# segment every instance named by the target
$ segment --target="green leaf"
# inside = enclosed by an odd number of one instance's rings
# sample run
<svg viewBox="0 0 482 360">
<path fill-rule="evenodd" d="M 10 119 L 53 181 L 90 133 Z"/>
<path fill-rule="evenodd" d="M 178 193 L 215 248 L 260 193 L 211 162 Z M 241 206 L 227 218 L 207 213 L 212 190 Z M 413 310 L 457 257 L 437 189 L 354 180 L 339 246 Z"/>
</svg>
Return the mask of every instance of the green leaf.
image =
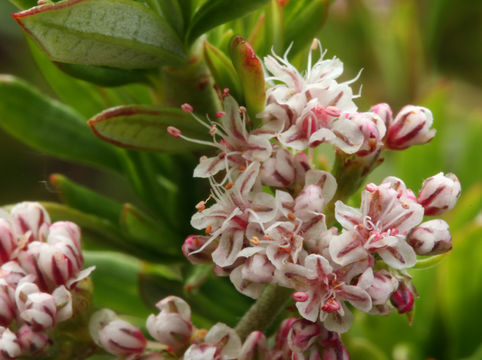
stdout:
<svg viewBox="0 0 482 360">
<path fill-rule="evenodd" d="M 187 37 L 190 44 L 192 42 L 202 34 L 215 27 L 234 19 L 243 17 L 245 15 L 261 7 L 271 0 L 211 0 L 205 2 L 201 8 L 196 11 L 191 22 Z"/>
<path fill-rule="evenodd" d="M 59 174 L 54 174 L 50 176 L 50 182 L 57 190 L 62 201 L 69 206 L 86 213 L 92 214 L 111 221 L 113 224 L 117 223 L 122 211 L 122 204 L 116 202 L 80 185 L 75 183 L 64 176 Z"/>
<path fill-rule="evenodd" d="M 153 68 L 163 64 L 178 64 L 186 59 L 182 43 L 174 32 L 162 19 L 146 6 L 131 0 L 69 0 L 53 4 L 44 5 L 14 14 L 14 17 L 23 29 L 34 39 L 53 61 L 76 64 L 114 67 L 124 69 L 142 69 Z"/>
<path fill-rule="evenodd" d="M 37 0 L 9 0 L 9 1 L 20 9 L 22 10 L 31 8 L 32 7 L 37 6 Z"/>
<path fill-rule="evenodd" d="M 143 263 L 134 257 L 114 252 L 84 251 L 85 267 L 95 265 L 96 269 L 91 275 L 95 290 L 93 294 L 95 307 L 107 307 L 121 314 L 127 314 L 146 318 L 153 311 L 139 298 L 139 275 Z"/>
<path fill-rule="evenodd" d="M 234 67 L 237 72 L 242 84 L 246 106 L 253 122 L 256 122 L 256 115 L 264 109 L 266 99 L 264 74 L 261 62 L 257 57 L 253 49 L 249 43 L 240 36 L 235 36 L 231 43 L 231 56 Z"/>
<path fill-rule="evenodd" d="M 237 99 L 238 103 L 243 101 L 243 93 L 240 84 L 240 80 L 234 67 L 230 59 L 220 50 L 207 42 L 204 42 L 204 55 L 208 66 L 217 84 L 221 91 L 226 88 L 230 89 L 230 94 Z"/>
<path fill-rule="evenodd" d="M 171 26 L 176 32 L 181 39 L 183 35 L 184 24 L 184 20 L 182 10 L 180 5 L 177 0 L 146 0 L 147 4 L 166 20 L 165 21 L 171 25 Z"/>
<path fill-rule="evenodd" d="M 179 262 L 184 260 L 180 248 L 182 239 L 179 235 L 172 232 L 167 225 L 159 221 L 153 219 L 130 204 L 125 204 L 120 219 L 120 225 L 126 238 L 131 241 L 133 245 L 145 250 L 150 251 L 153 255 L 157 256 L 159 260 Z"/>
<path fill-rule="evenodd" d="M 301 50 L 311 43 L 321 29 L 326 18 L 330 4 L 330 0 L 306 0 L 304 1 L 299 1 L 300 4 L 299 11 L 290 13 L 290 17 L 286 19 L 285 32 L 285 44 L 289 44 L 293 43 L 290 53 L 293 57 Z"/>
<path fill-rule="evenodd" d="M 14 137 L 34 148 L 57 157 L 104 167 L 116 171 L 120 170 L 118 152 L 112 147 L 98 140 L 92 135 L 81 116 L 63 104 L 45 97 L 22 81 L 12 76 L 0 75 L 0 126 Z"/>
<path fill-rule="evenodd" d="M 167 131 L 167 126 L 174 126 L 182 131 L 184 135 L 195 139 L 206 138 L 207 131 L 188 114 L 179 109 L 168 107 L 140 106 L 122 106 L 106 110 L 91 119 L 88 123 L 96 135 L 104 140 L 112 143 L 121 147 L 147 151 L 172 152 L 184 152 L 199 149 L 204 149 L 206 146 L 202 144 L 190 142 L 169 135 Z"/>
<path fill-rule="evenodd" d="M 73 77 L 90 82 L 94 84 L 106 87 L 114 87 L 132 83 L 147 82 L 147 72 L 140 70 L 125 70 L 102 66 L 81 65 L 56 62 L 54 63 L 60 70 Z"/>
</svg>

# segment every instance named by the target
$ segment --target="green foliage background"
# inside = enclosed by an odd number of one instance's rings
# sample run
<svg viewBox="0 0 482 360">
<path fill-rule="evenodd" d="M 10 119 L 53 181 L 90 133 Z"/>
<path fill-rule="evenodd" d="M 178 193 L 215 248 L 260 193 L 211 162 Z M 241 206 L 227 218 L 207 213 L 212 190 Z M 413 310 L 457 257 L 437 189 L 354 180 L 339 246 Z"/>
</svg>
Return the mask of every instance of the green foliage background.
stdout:
<svg viewBox="0 0 482 360">
<path fill-rule="evenodd" d="M 412 272 L 420 297 L 417 301 L 413 325 L 409 325 L 406 317 L 395 314 L 386 317 L 374 317 L 359 313 L 354 326 L 344 339 L 354 359 L 456 359 L 473 360 L 482 359 L 482 184 L 482 2 L 449 0 L 336 0 L 332 6 L 325 25 L 319 35 L 323 47 L 328 49 L 327 57 L 338 56 L 345 64 L 345 80 L 355 77 L 360 68 L 364 69 L 358 84 L 363 83 L 363 95 L 358 103 L 361 111 L 378 102 L 388 102 L 395 112 L 405 104 L 424 105 L 433 111 L 437 133 L 435 139 L 428 145 L 388 154 L 384 164 L 375 171 L 370 180 L 377 181 L 389 175 L 399 176 L 413 189 L 419 189 L 423 179 L 440 171 L 455 173 L 461 181 L 463 194 L 456 208 L 444 216 L 452 228 L 454 250 L 438 264 L 427 269 L 416 269 Z M 75 180 L 115 199 L 140 205 L 124 179 L 113 173 L 102 172 L 83 165 L 75 165 L 37 153 L 2 132 L 0 138 L 0 164 L 2 169 L 0 203 L 6 204 L 23 200 L 56 200 L 57 194 L 47 181 L 50 173 L 62 173 Z M 142 294 L 145 299 L 163 296 L 162 291 L 180 276 L 167 268 L 144 269 L 143 277 L 134 277 L 144 265 L 131 258 L 105 256 L 99 253 L 87 258 L 87 262 L 99 264 L 97 302 L 114 303 L 117 309 L 143 318 L 151 309 L 137 298 L 137 293 L 127 293 L 125 299 L 120 299 L 114 294 L 127 283 L 140 283 L 161 270 L 164 283 L 158 283 L 157 292 Z M 15 74 L 38 86 L 44 93 L 54 96 L 34 62 L 20 29 L 8 15 L 16 10 L 9 2 L 3 0 L 0 4 L 0 72 Z M 195 307 L 215 307 L 208 290 L 206 297 L 199 300 Z M 305 65 L 304 56 L 300 55 L 292 60 L 302 69 Z M 211 313 L 224 317 L 222 310 L 211 309 Z M 200 324 L 210 322 L 201 316 L 197 320 Z M 115 273 L 112 269 L 122 269 L 124 274 Z M 244 302 L 235 311 L 243 308 Z M 128 262 L 129 268 L 122 267 Z"/>
</svg>

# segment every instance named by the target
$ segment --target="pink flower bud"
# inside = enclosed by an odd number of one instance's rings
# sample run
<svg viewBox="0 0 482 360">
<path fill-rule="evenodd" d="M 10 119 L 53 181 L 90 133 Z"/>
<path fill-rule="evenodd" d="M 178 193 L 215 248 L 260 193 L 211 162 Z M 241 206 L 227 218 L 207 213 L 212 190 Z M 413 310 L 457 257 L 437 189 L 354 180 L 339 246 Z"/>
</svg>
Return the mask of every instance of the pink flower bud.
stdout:
<svg viewBox="0 0 482 360">
<path fill-rule="evenodd" d="M 430 216 L 439 215 L 453 208 L 461 192 L 461 186 L 459 180 L 454 174 L 450 173 L 446 175 L 439 173 L 425 180 L 419 193 L 417 199 L 418 203 L 422 205 L 425 209 L 425 215 Z"/>
<path fill-rule="evenodd" d="M 393 306 L 397 309 L 400 314 L 408 312 L 413 309 L 414 301 L 414 294 L 404 283 L 400 283 L 398 288 L 392 295 L 390 299 Z"/>
<path fill-rule="evenodd" d="M 34 331 L 33 328 L 25 324 L 24 323 L 17 333 L 18 340 L 24 353 L 31 356 L 42 352 L 46 349 L 49 344 L 49 338 L 45 333 L 39 332 Z"/>
<path fill-rule="evenodd" d="M 435 255 L 444 253 L 452 249 L 452 240 L 450 232 L 448 230 L 449 226 L 445 221 L 438 219 L 425 222 L 416 228 L 409 234 L 408 241 L 418 255 Z"/>
<path fill-rule="evenodd" d="M 192 234 L 187 237 L 184 242 L 182 246 L 182 250 L 184 255 L 193 265 L 202 264 L 209 264 L 213 262 L 211 255 L 212 251 L 214 251 L 215 246 L 214 244 L 206 246 L 201 252 L 195 252 L 198 250 L 204 245 L 209 238 L 209 236 L 204 236 Z"/>
<path fill-rule="evenodd" d="M 220 360 L 222 359 L 218 352 L 216 346 L 203 344 L 201 345 L 197 344 L 193 344 L 186 350 L 183 356 L 183 360 Z"/>
<path fill-rule="evenodd" d="M 127 322 L 117 318 L 116 314 L 112 311 L 107 309 L 103 309 L 96 312 L 91 318 L 89 324 L 89 330 L 92 338 L 96 344 L 108 352 L 118 356 L 125 356 L 142 353 L 147 345 L 147 341 L 142 333 L 138 328 Z"/>
<path fill-rule="evenodd" d="M 150 335 L 164 345 L 171 346 L 173 351 L 177 351 L 188 343 L 192 333 L 192 327 L 191 323 L 183 319 L 180 315 L 175 313 L 162 312 L 156 316 L 152 314 L 148 317 L 146 324 L 147 329 Z"/>
<path fill-rule="evenodd" d="M 318 324 L 305 319 L 299 319 L 294 322 L 290 331 L 288 335 L 288 341 L 289 347 L 292 351 L 297 352 L 303 352 L 309 348 L 315 341 L 317 341 L 322 329 Z"/>
<path fill-rule="evenodd" d="M 15 294 L 15 299 L 20 316 L 22 320 L 36 330 L 46 330 L 51 328 L 55 325 L 56 305 L 55 297 L 47 293 L 40 292 L 36 284 L 25 282 L 18 285 Z"/>
<path fill-rule="evenodd" d="M 71 252 L 82 261 L 81 234 L 81 230 L 79 226 L 71 222 L 66 221 L 64 222 L 56 222 L 50 226 L 47 242 L 50 244 L 53 244 L 61 242 L 66 244 L 72 248 Z"/>
<path fill-rule="evenodd" d="M 22 355 L 22 351 L 17 337 L 10 329 L 6 328 L 0 326 L 0 359 L 16 359 Z"/>
<path fill-rule="evenodd" d="M 435 135 L 436 130 L 430 128 L 433 122 L 433 117 L 431 111 L 425 108 L 417 106 L 407 105 L 398 113 L 388 130 L 385 143 L 388 148 L 395 150 L 402 150 L 414 145 L 418 145 L 425 144 L 432 140 Z"/>
<path fill-rule="evenodd" d="M 45 241 L 51 221 L 48 213 L 39 203 L 33 202 L 23 202 L 14 206 L 11 211 L 11 214 L 21 233 L 24 234 L 31 232 L 28 241 Z"/>
<path fill-rule="evenodd" d="M 10 260 L 11 255 L 17 247 L 18 240 L 11 222 L 6 219 L 0 218 L 0 263 L 2 264 Z"/>
<path fill-rule="evenodd" d="M 295 163 L 291 154 L 285 149 L 277 148 L 271 158 L 264 162 L 261 171 L 261 179 L 263 184 L 276 187 L 287 187 L 295 180 L 296 172 Z"/>
<path fill-rule="evenodd" d="M 167 129 L 168 134 L 176 138 L 177 138 L 181 137 L 182 133 L 181 130 L 173 126 L 168 126 Z"/>
<path fill-rule="evenodd" d="M 324 347 L 323 352 L 323 360 L 349 360 L 350 358 L 349 354 L 346 348 L 342 342 L 342 341 L 338 339 L 332 342 L 331 342 L 329 346 Z"/>
<path fill-rule="evenodd" d="M 372 305 L 382 305 L 386 304 L 393 292 L 397 289 L 398 285 L 398 280 L 386 270 L 382 269 L 377 271 L 373 275 L 373 281 L 371 285 L 366 290 L 370 296 L 372 300 Z"/>
<path fill-rule="evenodd" d="M 374 153 L 383 146 L 382 139 L 384 138 L 386 131 L 385 123 L 377 114 L 370 112 L 360 113 L 354 112 L 346 117 L 356 124 L 357 128 L 363 136 L 363 142 L 356 154 L 359 156 L 365 156 Z"/>
<path fill-rule="evenodd" d="M 275 343 L 273 349 L 273 353 L 279 355 L 279 359 L 283 359 L 291 353 L 291 351 L 289 348 L 288 339 L 288 335 L 290 332 L 293 325 L 297 320 L 296 318 L 286 318 L 281 324 L 278 329 L 275 339 Z"/>
<path fill-rule="evenodd" d="M 182 299 L 176 296 L 169 296 L 157 302 L 156 307 L 162 312 L 178 314 L 186 321 L 190 322 L 191 318 L 191 311 L 190 307 L 188 303 Z"/>
<path fill-rule="evenodd" d="M 393 113 L 389 105 L 385 103 L 380 103 L 375 105 L 374 105 L 370 108 L 370 112 L 372 112 L 378 115 L 384 122 L 387 129 L 390 127 L 393 120 Z"/>
<path fill-rule="evenodd" d="M 3 264 L 0 268 L 0 278 L 5 280 L 10 286 L 16 287 L 19 281 L 27 275 L 24 269 L 20 266 L 18 262 L 14 261 L 10 261 Z"/>
<path fill-rule="evenodd" d="M 238 360 L 264 360 L 268 358 L 269 354 L 269 350 L 267 340 L 263 333 L 259 331 L 254 331 L 248 335 L 241 349 L 241 353 Z"/>
<path fill-rule="evenodd" d="M 16 309 L 17 309 L 15 301 L 15 289 L 4 280 L 6 279 L 0 279 L 0 326 L 8 326 L 15 317 L 16 315 Z"/>
</svg>

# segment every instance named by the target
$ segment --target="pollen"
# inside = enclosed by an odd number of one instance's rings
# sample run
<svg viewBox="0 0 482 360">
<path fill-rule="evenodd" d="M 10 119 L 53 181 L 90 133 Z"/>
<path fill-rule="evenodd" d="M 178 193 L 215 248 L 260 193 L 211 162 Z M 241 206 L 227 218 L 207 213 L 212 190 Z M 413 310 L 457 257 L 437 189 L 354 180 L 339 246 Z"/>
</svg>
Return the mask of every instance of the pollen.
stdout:
<svg viewBox="0 0 482 360">
<path fill-rule="evenodd" d="M 233 187 L 233 183 L 232 182 L 228 182 L 225 186 L 225 189 L 228 190 L 232 188 Z"/>
<path fill-rule="evenodd" d="M 206 209 L 205 202 L 206 201 L 201 201 L 197 203 L 195 207 L 198 211 L 199 212 L 201 212 Z"/>
<path fill-rule="evenodd" d="M 253 236 L 249 241 L 250 241 L 250 243 L 256 246 L 260 244 L 260 240 L 257 236 Z"/>
<path fill-rule="evenodd" d="M 208 225 L 205 230 L 206 235 L 207 234 L 211 234 L 212 232 L 212 226 L 210 225 Z"/>
<path fill-rule="evenodd" d="M 287 215 L 288 219 L 292 221 L 295 221 L 297 219 L 296 215 L 291 212 L 290 211 Z"/>
</svg>

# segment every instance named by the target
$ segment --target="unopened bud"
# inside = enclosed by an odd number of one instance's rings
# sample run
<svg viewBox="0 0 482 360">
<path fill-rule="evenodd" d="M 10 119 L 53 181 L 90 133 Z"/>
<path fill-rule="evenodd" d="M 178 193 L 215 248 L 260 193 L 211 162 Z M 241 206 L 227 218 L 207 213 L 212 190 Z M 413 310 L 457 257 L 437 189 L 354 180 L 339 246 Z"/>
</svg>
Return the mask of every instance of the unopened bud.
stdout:
<svg viewBox="0 0 482 360">
<path fill-rule="evenodd" d="M 387 129 L 391 126 L 391 124 L 393 121 L 393 113 L 389 105 L 385 103 L 380 103 L 375 105 L 374 105 L 370 108 L 370 112 L 376 113 L 384 122 Z"/>
<path fill-rule="evenodd" d="M 449 227 L 445 221 L 438 219 L 425 222 L 416 228 L 409 234 L 408 241 L 418 255 L 435 255 L 444 253 L 452 249 L 452 240 L 451 235 L 448 229 Z"/>
<path fill-rule="evenodd" d="M 15 291 L 13 287 L 7 283 L 4 279 L 0 279 L 0 326 L 8 326 L 11 322 L 16 316 Z"/>
<path fill-rule="evenodd" d="M 400 283 L 398 288 L 392 295 L 390 299 L 392 304 L 398 311 L 401 314 L 411 311 L 413 309 L 414 301 L 414 294 L 404 283 Z"/>
<path fill-rule="evenodd" d="M 372 305 L 382 305 L 386 304 L 393 292 L 397 289 L 398 285 L 398 280 L 391 274 L 386 270 L 382 269 L 377 271 L 373 274 L 373 281 L 371 285 L 366 290 L 370 296 L 372 300 Z"/>
<path fill-rule="evenodd" d="M 436 130 L 430 128 L 433 122 L 433 117 L 431 111 L 425 108 L 417 106 L 407 105 L 398 113 L 388 130 L 385 143 L 388 148 L 395 150 L 402 150 L 414 145 L 418 145 L 425 144 L 432 140 L 435 135 Z"/>
<path fill-rule="evenodd" d="M 10 329 L 0 326 L 0 359 L 16 359 L 22 355 L 22 350 L 20 346 L 19 341 L 17 337 Z"/>
<path fill-rule="evenodd" d="M 5 219 L 0 218 L 0 263 L 4 263 L 9 261 L 11 255 L 16 248 L 18 242 L 16 234 L 11 222 Z"/>
<path fill-rule="evenodd" d="M 181 316 L 175 313 L 162 312 L 157 315 L 151 314 L 148 318 L 146 324 L 147 329 L 150 335 L 164 345 L 170 346 L 175 351 L 186 345 L 192 334 L 192 325 Z"/>
<path fill-rule="evenodd" d="M 36 330 L 46 330 L 51 328 L 55 325 L 56 305 L 56 300 L 51 294 L 40 292 L 36 284 L 28 282 L 23 282 L 17 288 L 15 294 L 15 299 L 20 316 L 25 322 Z"/>
<path fill-rule="evenodd" d="M 297 320 L 296 318 L 286 318 L 281 324 L 278 329 L 275 340 L 274 350 L 279 352 L 283 354 L 288 352 L 289 350 L 288 339 L 288 335 L 290 332 L 293 325 Z"/>
<path fill-rule="evenodd" d="M 302 218 L 300 219 L 306 220 L 313 217 L 313 213 L 321 213 L 324 205 L 324 201 L 323 194 L 321 187 L 317 185 L 307 185 L 301 192 L 295 200 L 295 204 L 294 209 L 296 216 Z"/>
<path fill-rule="evenodd" d="M 446 175 L 439 173 L 425 180 L 419 193 L 417 199 L 418 203 L 422 205 L 425 209 L 425 215 L 430 216 L 439 215 L 454 207 L 461 192 L 461 186 L 459 180 L 454 174 L 450 173 Z"/>
<path fill-rule="evenodd" d="M 89 324 L 89 330 L 92 338 L 96 344 L 112 354 L 119 356 L 125 356 L 142 353 L 147 345 L 147 341 L 141 331 L 133 325 L 127 322 L 117 318 L 116 314 L 112 311 L 107 309 L 103 309 L 96 312 L 91 318 Z"/>
<path fill-rule="evenodd" d="M 41 204 L 34 202 L 23 202 L 14 206 L 11 211 L 12 216 L 22 234 L 26 234 L 30 231 L 30 235 L 28 241 L 45 241 L 51 221 L 48 213 Z"/>
<path fill-rule="evenodd" d="M 349 360 L 350 358 L 349 354 L 346 348 L 342 342 L 341 340 L 337 339 L 337 340 L 330 342 L 329 346 L 325 346 L 323 350 L 323 360 Z"/>
<path fill-rule="evenodd" d="M 193 265 L 202 264 L 208 264 L 212 263 L 212 259 L 211 254 L 214 250 L 214 245 L 209 245 L 201 251 L 197 252 L 206 242 L 209 238 L 209 236 L 204 236 L 192 234 L 187 237 L 184 242 L 182 246 L 182 250 L 184 255 Z"/>
<path fill-rule="evenodd" d="M 288 336 L 288 343 L 290 349 L 296 352 L 303 352 L 309 348 L 318 338 L 322 330 L 318 324 L 305 319 L 299 319 L 293 323 L 292 327 Z"/>
<path fill-rule="evenodd" d="M 24 324 L 17 333 L 19 343 L 25 354 L 31 356 L 39 353 L 44 351 L 49 344 L 49 338 L 45 333 L 41 332 L 37 332 L 32 329 L 29 325 Z"/>
<path fill-rule="evenodd" d="M 285 149 L 277 149 L 271 158 L 264 162 L 261 169 L 261 180 L 264 185 L 276 187 L 287 187 L 295 180 L 296 174 L 296 170 L 292 155 Z"/>
<path fill-rule="evenodd" d="M 292 297 L 295 302 L 304 302 L 308 300 L 309 296 L 306 292 L 300 291 L 293 293 Z"/>
<path fill-rule="evenodd" d="M 261 331 L 254 331 L 248 335 L 241 349 L 241 354 L 238 360 L 263 360 L 267 359 L 269 351 L 268 346 L 267 339 Z"/>
</svg>

